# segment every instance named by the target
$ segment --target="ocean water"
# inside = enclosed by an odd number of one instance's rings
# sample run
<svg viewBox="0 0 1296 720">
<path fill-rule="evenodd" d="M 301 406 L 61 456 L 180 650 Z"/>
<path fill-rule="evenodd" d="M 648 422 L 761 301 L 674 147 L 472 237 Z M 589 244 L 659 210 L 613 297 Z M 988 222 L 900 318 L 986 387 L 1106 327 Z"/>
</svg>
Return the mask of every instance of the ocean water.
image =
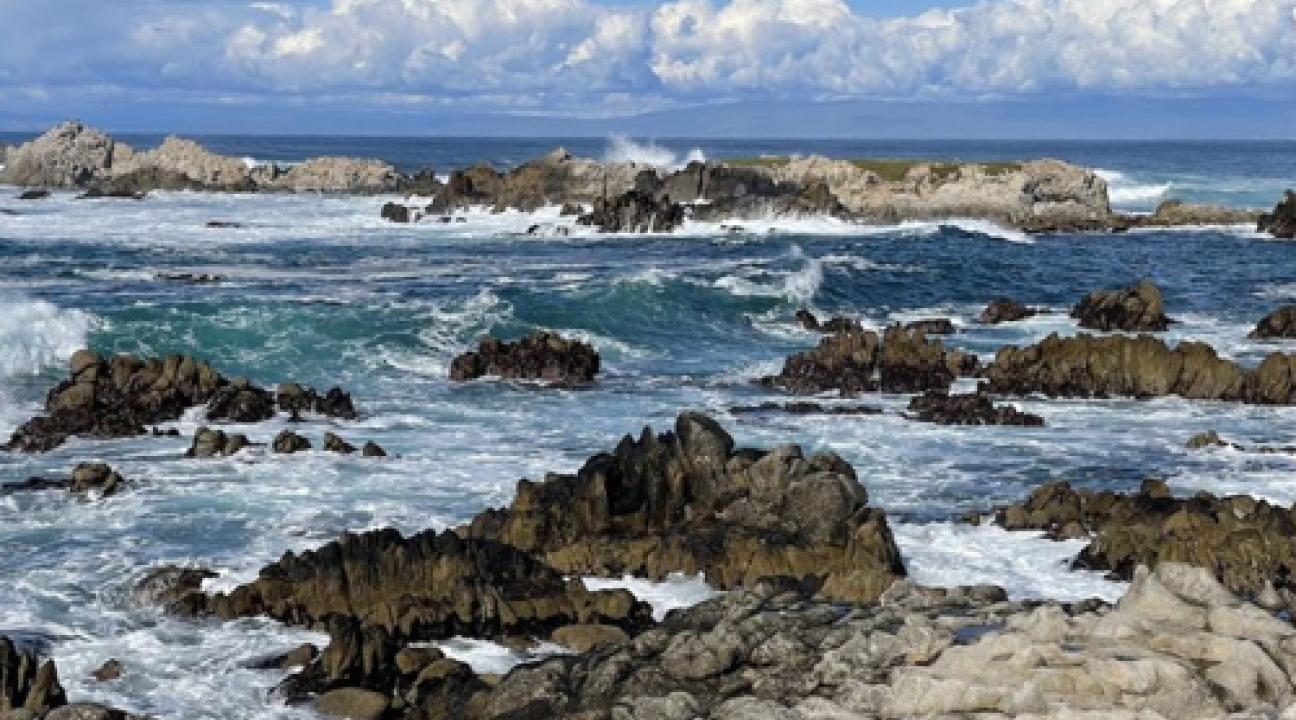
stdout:
<svg viewBox="0 0 1296 720">
<path fill-rule="evenodd" d="M 357 422 L 310 422 L 298 430 L 317 441 L 330 428 L 355 443 L 375 439 L 394 456 L 379 462 L 315 452 L 283 458 L 254 450 L 226 460 L 186 461 L 186 437 L 71 443 L 46 456 L 0 455 L 0 482 L 65 475 L 78 461 L 105 460 L 139 483 L 132 492 L 107 500 L 79 500 L 57 493 L 0 496 L 0 631 L 42 646 L 57 659 L 70 694 L 168 718 L 309 717 L 266 698 L 283 673 L 245 670 L 245 661 L 320 637 L 257 619 L 230 623 L 179 621 L 132 603 L 129 589 L 149 568 L 166 563 L 200 564 L 223 573 L 212 587 L 236 586 L 286 551 L 318 546 L 345 530 L 446 528 L 510 499 L 516 479 L 569 470 L 647 424 L 664 430 L 684 408 L 711 412 L 747 447 L 791 443 L 838 452 L 855 466 L 873 504 L 887 509 L 914 577 L 935 584 L 997 582 L 1017 597 L 1118 597 L 1121 585 L 1064 567 L 1079 546 L 953 523 L 959 514 L 1019 499 L 1041 482 L 1059 478 L 1094 487 L 1130 489 L 1152 474 L 1182 492 L 1248 493 L 1285 503 L 1296 501 L 1296 457 L 1229 450 L 1191 453 L 1182 446 L 1191 435 L 1211 428 L 1243 444 L 1291 444 L 1296 409 L 1180 401 L 1021 401 L 1016 404 L 1047 419 L 1046 428 L 951 428 L 911 422 L 900 416 L 908 398 L 882 395 L 862 399 L 887 410 L 882 416 L 832 417 L 732 414 L 733 407 L 783 399 L 751 382 L 819 339 L 794 323 L 796 309 L 855 316 L 872 326 L 925 317 L 951 317 L 963 331 L 946 342 L 989 358 L 1000 346 L 1078 331 L 1064 310 L 1091 289 L 1149 278 L 1163 286 L 1175 325 L 1170 340 L 1202 339 L 1245 364 L 1296 344 L 1251 342 L 1245 335 L 1262 315 L 1296 299 L 1294 245 L 1258 236 L 1249 228 L 1195 228 L 1104 236 L 1027 237 L 979 222 L 919 223 L 875 229 L 828 221 L 750 223 L 742 233 L 696 224 L 672 236 L 526 236 L 532 223 L 565 223 L 553 209 L 534 214 L 472 212 L 463 224 L 396 226 L 377 218 L 384 199 L 160 193 L 143 202 L 52 200 L 24 204 L 0 187 L 0 238 L 0 435 L 36 411 L 73 351 L 200 354 L 230 376 L 348 388 L 363 414 Z M 994 159 L 1058 156 L 1103 169 L 1121 208 L 1147 211 L 1167 195 L 1248 207 L 1269 207 L 1296 177 L 1296 145 L 1284 144 L 649 142 L 597 138 L 560 141 L 571 150 L 597 157 L 637 157 L 672 166 L 690 158 L 797 152 Z M 574 391 L 498 381 L 450 385 L 449 361 L 487 332 L 514 338 L 541 327 L 593 342 L 606 368 L 595 388 Z M 405 168 L 448 168 L 484 158 L 503 166 L 549 150 L 559 141 L 228 138 L 205 139 L 214 149 L 259 161 L 291 162 L 320 153 L 382 156 Z M 621 579 L 664 611 L 708 597 L 704 578 L 676 578 L 659 585 Z M 987 301 L 1002 295 L 1060 311 L 1018 324 L 983 328 L 972 321 Z M 526 659 L 495 646 L 460 640 L 448 648 L 489 671 Z M 158 280 L 159 272 L 220 274 L 226 282 L 198 286 Z M 123 680 L 97 684 L 88 673 L 111 657 L 125 663 Z M 257 442 L 271 439 L 283 422 L 241 427 Z M 174 424 L 189 435 L 201 420 L 193 414 Z M 207 229 L 208 221 L 240 222 L 243 228 Z"/>
</svg>

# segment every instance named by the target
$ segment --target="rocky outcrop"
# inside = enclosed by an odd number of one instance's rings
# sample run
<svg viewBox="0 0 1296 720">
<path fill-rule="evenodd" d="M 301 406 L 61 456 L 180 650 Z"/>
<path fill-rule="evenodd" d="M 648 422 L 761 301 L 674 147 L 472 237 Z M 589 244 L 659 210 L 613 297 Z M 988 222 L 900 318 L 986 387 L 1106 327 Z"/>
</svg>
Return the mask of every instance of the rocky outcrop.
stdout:
<svg viewBox="0 0 1296 720">
<path fill-rule="evenodd" d="M 659 200 L 643 192 L 633 190 L 613 198 L 596 200 L 591 212 L 579 217 L 578 224 L 595 227 L 602 233 L 671 233 L 682 224 L 685 218 L 684 208 L 666 197 Z"/>
<path fill-rule="evenodd" d="M 1296 631 L 1291 624 L 1233 596 L 1201 570 L 1170 563 L 1151 571 L 1144 569 L 1115 608 L 1101 603 L 1009 603 L 996 588 L 933 590 L 900 583 L 876 605 L 851 610 L 829 607 L 768 589 L 730 594 L 676 614 L 626 647 L 552 659 L 516 669 L 491 686 L 474 677 L 442 675 L 438 694 L 428 696 L 412 716 L 472 720 L 555 717 L 598 719 L 712 718 L 716 720 L 958 717 L 1135 720 L 1183 717 L 1210 719 L 1278 716 L 1293 706 Z"/>
<path fill-rule="evenodd" d="M 36 139 L 8 150 L 5 158 L 4 169 L 0 171 L 0 183 L 29 187 L 54 188 L 81 188 L 113 166 L 114 160 L 131 151 L 112 140 L 107 134 L 73 121 L 63 123 Z"/>
<path fill-rule="evenodd" d="M 795 317 L 796 322 L 804 329 L 814 332 L 821 332 L 827 334 L 835 334 L 854 331 L 864 331 L 861 324 L 857 319 L 841 317 L 834 317 L 826 321 L 822 321 L 811 311 L 807 309 L 801 309 L 796 312 Z"/>
<path fill-rule="evenodd" d="M 1260 213 L 1250 210 L 1226 207 L 1226 206 L 1190 203 L 1175 199 L 1170 199 L 1161 203 L 1150 216 L 1136 218 L 1135 226 L 1140 227 L 1226 226 L 1231 225 L 1254 225 L 1259 219 Z"/>
<path fill-rule="evenodd" d="M 52 389 L 47 396 L 44 415 L 32 419 L 17 429 L 3 449 L 8 451 L 45 452 L 61 445 L 70 437 L 119 438 L 145 434 L 146 426 L 177 420 L 188 408 L 207 405 L 207 420 L 246 423 L 260 422 L 274 417 L 277 396 L 242 379 L 229 381 L 206 363 L 189 356 L 174 355 L 147 359 L 121 354 L 108 360 L 89 350 L 81 350 L 72 356 L 70 378 Z M 336 387 L 323 396 L 295 385 L 284 385 L 288 392 L 278 398 L 279 405 L 292 410 L 309 409 L 334 417 L 353 419 L 357 416 L 351 397 Z M 194 452 L 200 450 L 196 439 Z"/>
<path fill-rule="evenodd" d="M 166 138 L 158 148 L 149 151 L 133 153 L 130 157 L 113 163 L 110 177 L 96 179 L 96 186 L 128 187 L 136 191 L 163 190 L 204 190 L 242 192 L 255 190 L 259 181 L 269 181 L 277 171 L 272 165 L 255 171 L 240 159 L 216 155 L 193 141 L 172 136 Z"/>
<path fill-rule="evenodd" d="M 221 430 L 204 427 L 200 427 L 195 434 L 191 447 L 186 453 L 186 457 L 201 459 L 205 458 L 228 457 L 251 445 L 247 435 L 236 433 L 228 434 Z"/>
<path fill-rule="evenodd" d="M 1164 482 L 1148 479 L 1137 493 L 1126 494 L 1075 488 L 1062 481 L 1040 486 L 1022 503 L 997 512 L 996 521 L 1008 530 L 1042 530 L 1057 539 L 1085 538 L 1091 541 L 1073 561 L 1073 568 L 1106 571 L 1119 578 L 1131 579 L 1138 565 L 1156 566 L 1167 562 L 1186 563 L 1207 569 L 1227 587 L 1272 606 L 1296 607 L 1296 576 L 1296 508 L 1284 508 L 1247 496 L 1218 497 L 1202 492 L 1187 498 L 1174 498 Z"/>
<path fill-rule="evenodd" d="M 1026 307 L 1011 299 L 1005 298 L 1000 298 L 993 301 L 983 310 L 978 319 L 979 323 L 993 325 L 1008 322 L 1014 322 L 1027 319 L 1041 313 L 1038 309 Z"/>
<path fill-rule="evenodd" d="M 1281 239 L 1296 239 L 1296 192 L 1288 190 L 1271 213 L 1261 214 L 1257 224 L 1257 231 L 1261 233 L 1267 233 Z"/>
<path fill-rule="evenodd" d="M 940 341 L 926 338 L 921 330 L 910 330 L 898 324 L 886 329 L 880 339 L 876 332 L 849 329 L 823 339 L 815 349 L 788 357 L 779 375 L 763 378 L 760 383 L 798 394 L 815 394 L 835 390 L 844 395 L 875 391 L 900 393 L 947 390 L 955 377 L 976 368 L 976 359 L 957 351 L 946 351 Z"/>
<path fill-rule="evenodd" d="M 1296 305 L 1280 308 L 1262 319 L 1248 337 L 1254 339 L 1296 339 Z"/>
<path fill-rule="evenodd" d="M 333 157 L 313 158 L 294 167 L 268 184 L 268 188 L 296 192 L 343 193 L 357 193 L 372 194 L 396 191 L 404 184 L 403 178 L 391 165 L 377 160 L 368 159 Z"/>
<path fill-rule="evenodd" d="M 0 718 L 42 718 L 48 711 L 67 705 L 67 696 L 59 681 L 57 669 L 53 661 L 41 660 L 35 653 L 20 649 L 8 637 L 0 636 Z"/>
<path fill-rule="evenodd" d="M 0 493 L 6 493 L 54 489 L 63 490 L 76 495 L 86 495 L 93 494 L 103 498 L 117 494 L 126 488 L 126 481 L 122 476 L 105 463 L 80 463 L 73 471 L 69 479 L 49 480 L 37 477 L 31 478 L 23 482 L 0 485 Z"/>
<path fill-rule="evenodd" d="M 516 547 L 485 539 L 463 539 L 454 533 L 430 531 L 407 537 L 391 529 L 355 535 L 347 534 L 337 541 L 299 555 L 290 553 L 261 571 L 260 578 L 229 593 L 190 599 L 188 611 L 227 619 L 264 615 L 289 624 L 330 631 L 339 617 L 366 634 L 378 632 L 403 643 L 443 639 L 461 635 L 483 638 L 515 636 L 546 636 L 557 628 L 576 623 L 596 623 L 612 625 L 636 632 L 651 623 L 651 608 L 623 590 L 589 592 L 579 580 L 571 580 Z"/>
<path fill-rule="evenodd" d="M 984 387 L 991 393 L 1015 395 L 1038 393 L 1053 397 L 1120 397 L 1149 398 L 1173 395 L 1195 400 L 1217 400 L 1282 406 L 1296 402 L 1296 356 L 1273 353 L 1251 370 L 1219 357 L 1211 346 L 1198 342 L 1181 342 L 1172 349 L 1163 342 L 1149 336 L 1078 336 L 1064 339 L 1054 334 L 1037 344 L 1025 347 L 1009 346 L 1001 349 L 986 371 Z"/>
<path fill-rule="evenodd" d="M 300 452 L 304 452 L 312 449 L 312 445 L 309 440 L 296 433 L 289 430 L 284 430 L 273 439 L 272 448 L 275 453 L 282 454 L 294 454 Z"/>
<path fill-rule="evenodd" d="M 1045 423 L 1042 417 L 1021 411 L 1010 405 L 995 406 L 990 397 L 979 393 L 950 395 L 942 392 L 929 392 L 911 399 L 908 408 L 908 417 L 915 420 L 948 425 L 984 425 L 1042 427 Z"/>
<path fill-rule="evenodd" d="M 455 358 L 450 368 L 450 380 L 455 381 L 468 381 L 488 376 L 509 379 L 539 380 L 558 385 L 584 385 L 593 382 L 600 368 L 599 354 L 591 345 L 575 340 L 567 340 L 554 333 L 536 332 L 515 342 L 505 342 L 493 337 L 484 338 L 475 352 L 468 352 Z"/>
<path fill-rule="evenodd" d="M 359 417 L 351 395 L 339 387 L 335 386 L 322 395 L 312 388 L 306 388 L 296 383 L 286 383 L 279 386 L 276 395 L 276 402 L 280 410 L 287 412 L 295 417 L 306 412 L 312 412 L 324 416 L 353 421 Z"/>
<path fill-rule="evenodd" d="M 483 512 L 466 529 L 470 537 L 498 540 L 534 555 L 565 574 L 616 577 L 628 574 L 660 580 L 672 573 L 702 574 L 718 588 L 752 587 L 762 582 L 790 583 L 826 598 L 854 601 L 874 600 L 905 571 L 883 512 L 867 506 L 867 494 L 847 462 L 829 452 L 805 456 L 798 446 L 786 446 L 770 451 L 736 450 L 733 439 L 712 419 L 688 412 L 678 418 L 673 432 L 657 435 L 646 428 L 638 440 L 626 436 L 613 452 L 595 455 L 574 475 L 549 475 L 543 482 L 519 481 L 515 500 L 508 508 Z"/>
<path fill-rule="evenodd" d="M 1083 298 L 1072 310 L 1071 317 L 1078 319 L 1081 327 L 1103 331 L 1145 332 L 1167 330 L 1172 321 L 1166 315 L 1161 290 L 1153 283 L 1145 281 L 1129 287 L 1110 291 L 1096 291 Z"/>
</svg>

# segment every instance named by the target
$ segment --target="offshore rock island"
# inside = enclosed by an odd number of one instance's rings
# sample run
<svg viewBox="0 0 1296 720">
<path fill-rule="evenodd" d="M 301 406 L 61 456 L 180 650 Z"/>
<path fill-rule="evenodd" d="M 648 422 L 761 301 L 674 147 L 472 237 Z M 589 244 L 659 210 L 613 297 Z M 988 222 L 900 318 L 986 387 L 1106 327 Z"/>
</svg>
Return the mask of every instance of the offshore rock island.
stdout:
<svg viewBox="0 0 1296 720">
<path fill-rule="evenodd" d="M 932 161 L 832 159 L 820 156 L 748 158 L 714 162 L 693 161 L 680 168 L 660 168 L 641 162 L 606 162 L 574 156 L 561 148 L 505 172 L 483 164 L 450 171 L 442 180 L 429 168 L 408 175 L 380 160 L 345 157 L 317 157 L 287 168 L 271 163 L 255 165 L 212 153 L 193 141 L 170 136 L 157 148 L 141 152 L 97 130 L 71 120 L 22 145 L 6 149 L 0 183 L 28 188 L 84 190 L 87 197 L 143 198 L 151 191 L 266 192 L 369 194 L 405 193 L 405 200 L 385 203 L 380 216 L 393 222 L 448 221 L 453 213 L 475 207 L 530 212 L 553 205 L 582 225 L 607 233 L 673 232 L 686 222 L 727 223 L 773 218 L 827 217 L 865 225 L 890 225 L 913 221 L 980 220 L 1031 233 L 1068 232 L 1119 232 L 1141 227 L 1259 224 L 1259 230 L 1286 234 L 1288 209 L 1282 204 L 1271 214 L 1169 199 L 1148 216 L 1113 211 L 1106 182 L 1094 170 L 1052 159 L 986 163 Z"/>
</svg>

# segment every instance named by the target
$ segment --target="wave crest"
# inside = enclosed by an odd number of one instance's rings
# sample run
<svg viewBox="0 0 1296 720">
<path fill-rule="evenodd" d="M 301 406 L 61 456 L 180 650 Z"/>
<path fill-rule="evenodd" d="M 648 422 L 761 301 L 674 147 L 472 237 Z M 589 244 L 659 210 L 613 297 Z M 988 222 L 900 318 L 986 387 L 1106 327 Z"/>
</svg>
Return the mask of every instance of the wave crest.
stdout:
<svg viewBox="0 0 1296 720">
<path fill-rule="evenodd" d="M 644 142 L 636 141 L 624 135 L 614 134 L 609 136 L 604 155 L 604 163 L 636 163 L 649 165 L 661 170 L 671 171 L 685 167 L 691 162 L 705 162 L 707 158 L 701 148 L 694 148 L 682 157 L 670 149 L 650 141 Z"/>
<path fill-rule="evenodd" d="M 88 334 L 99 324 L 96 317 L 83 311 L 63 308 L 46 301 L 19 296 L 0 297 L 0 377 L 37 373 L 49 367 L 65 363 L 71 354 L 87 346 Z"/>
</svg>

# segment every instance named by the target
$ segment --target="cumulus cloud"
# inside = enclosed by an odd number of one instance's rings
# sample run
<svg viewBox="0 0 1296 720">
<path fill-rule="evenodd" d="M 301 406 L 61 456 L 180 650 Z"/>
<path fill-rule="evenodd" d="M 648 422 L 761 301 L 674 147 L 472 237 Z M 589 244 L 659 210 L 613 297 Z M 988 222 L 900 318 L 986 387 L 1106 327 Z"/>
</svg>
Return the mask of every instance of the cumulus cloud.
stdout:
<svg viewBox="0 0 1296 720">
<path fill-rule="evenodd" d="M 11 90 L 104 85 L 153 91 L 302 96 L 335 95 L 555 111 L 611 103 L 630 108 L 720 98 L 969 98 L 1067 91 L 1132 93 L 1199 92 L 1220 89 L 1290 90 L 1296 87 L 1296 0 L 986 0 L 961 8 L 933 10 L 909 17 L 874 18 L 854 11 L 841 0 L 677 0 L 646 6 L 603 5 L 589 0 L 333 0 L 319 3 L 126 0 L 109 4 L 90 0 L 0 0 L 9 31 L 0 47 L 0 85 Z"/>
</svg>

